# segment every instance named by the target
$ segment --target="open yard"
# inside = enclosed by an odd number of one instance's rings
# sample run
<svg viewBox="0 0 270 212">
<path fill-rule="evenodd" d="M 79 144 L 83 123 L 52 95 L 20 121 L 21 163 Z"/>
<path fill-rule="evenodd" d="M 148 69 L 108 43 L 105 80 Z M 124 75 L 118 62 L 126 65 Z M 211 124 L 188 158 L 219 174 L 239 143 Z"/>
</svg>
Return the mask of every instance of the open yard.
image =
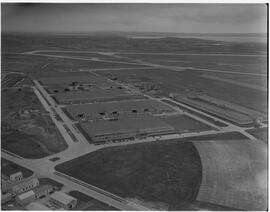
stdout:
<svg viewBox="0 0 270 212">
<path fill-rule="evenodd" d="M 193 201 L 195 200 L 201 181 L 201 165 L 198 153 L 191 142 L 166 142 L 162 142 L 148 143 L 106 148 L 93 153 L 89 154 L 83 156 L 56 166 L 56 170 L 118 195 L 125 198 L 131 198 L 151 206 L 155 208 L 159 207 L 164 210 L 179 210 L 183 209 Z"/>
<path fill-rule="evenodd" d="M 171 116 L 163 117 L 162 120 L 169 124 L 177 129 L 179 133 L 192 132 L 198 132 L 210 130 L 213 130 L 213 128 L 196 120 L 185 115 L 178 115 L 174 116 Z"/>
<path fill-rule="evenodd" d="M 252 211 L 267 210 L 267 147 L 263 142 L 247 140 L 229 140 L 225 141 L 215 140 L 209 141 L 198 141 L 194 142 L 201 158 L 202 166 L 202 183 L 197 198 L 198 201 L 206 202 L 238 209 Z"/>
</svg>

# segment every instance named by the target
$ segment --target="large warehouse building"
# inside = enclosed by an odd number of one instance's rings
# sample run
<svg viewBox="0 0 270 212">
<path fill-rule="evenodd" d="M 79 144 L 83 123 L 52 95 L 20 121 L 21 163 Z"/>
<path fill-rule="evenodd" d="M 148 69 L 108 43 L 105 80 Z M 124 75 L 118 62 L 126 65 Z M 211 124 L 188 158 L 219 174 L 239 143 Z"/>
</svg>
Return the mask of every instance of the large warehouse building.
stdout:
<svg viewBox="0 0 270 212">
<path fill-rule="evenodd" d="M 262 114 L 256 111 L 228 102 L 206 95 L 195 95 L 197 94 L 189 95 L 180 95 L 176 94 L 175 93 L 174 98 L 178 101 L 185 104 L 190 105 L 206 112 L 233 123 L 242 126 L 252 126 L 254 122 L 254 120 L 258 119 L 259 120 L 266 120 L 266 117 Z"/>
<path fill-rule="evenodd" d="M 132 114 L 143 113 L 160 114 L 164 112 L 168 113 L 175 112 L 173 108 L 166 105 L 158 101 L 154 100 L 145 99 L 145 100 L 110 102 L 99 103 L 79 105 L 67 106 L 65 109 L 69 116 L 75 120 L 92 120 L 104 118 L 108 118 L 116 116 L 123 114 Z"/>
<path fill-rule="evenodd" d="M 80 128 L 86 136 L 91 138 L 91 142 L 96 144 L 103 143 L 107 141 L 124 140 L 131 140 L 137 137 L 137 138 L 162 135 L 173 134 L 176 132 L 174 128 L 166 123 L 157 118 L 147 114 L 141 115 L 123 115 L 119 117 L 117 121 L 101 121 L 82 123 L 80 124 Z"/>
<path fill-rule="evenodd" d="M 114 101 L 121 100 L 136 99 L 140 99 L 145 98 L 145 97 L 141 95 L 137 95 L 128 93 L 128 91 L 124 89 L 117 89 L 112 89 L 107 90 L 99 89 L 95 89 L 87 91 L 75 92 L 75 91 L 63 93 L 58 93 L 53 96 L 56 101 L 60 104 L 73 104 L 88 103 L 99 102 Z"/>
<path fill-rule="evenodd" d="M 66 85 L 76 82 L 80 84 L 93 84 L 97 83 L 106 82 L 107 80 L 106 78 L 99 76 L 94 75 L 89 73 L 90 74 L 75 76 L 70 76 L 52 77 L 44 77 L 39 79 L 39 80 L 42 84 L 47 86 L 56 85 Z"/>
</svg>

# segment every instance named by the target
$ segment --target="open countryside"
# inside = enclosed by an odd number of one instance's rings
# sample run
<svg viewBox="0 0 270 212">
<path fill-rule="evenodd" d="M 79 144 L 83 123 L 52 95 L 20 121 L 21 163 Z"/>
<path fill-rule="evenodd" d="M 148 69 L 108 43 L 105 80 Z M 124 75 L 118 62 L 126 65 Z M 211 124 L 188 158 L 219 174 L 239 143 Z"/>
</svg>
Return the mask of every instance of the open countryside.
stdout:
<svg viewBox="0 0 270 212">
<path fill-rule="evenodd" d="M 175 211 L 229 211 L 248 210 L 263 211 L 268 209 L 267 194 L 268 121 L 267 104 L 267 49 L 264 42 L 234 42 L 217 39 L 205 39 L 205 35 L 182 37 L 172 33 L 161 37 L 156 32 L 152 38 L 148 32 L 120 32 L 54 33 L 32 32 L 12 33 L 8 31 L 2 33 L 1 112 L 1 190 L 2 210 L 102 210 L 146 211 L 150 210 Z M 29 6 L 29 11 L 48 11 L 49 4 Z M 71 12 L 77 8 L 76 3 L 71 10 L 67 4 L 62 4 Z M 106 9 L 108 13 L 117 6 L 113 4 Z M 247 35 L 243 33 L 233 35 L 244 39 Z M 199 3 L 191 7 L 204 8 Z M 52 8 L 59 9 L 58 3 Z M 131 12 L 126 5 L 125 10 Z M 19 10 L 24 11 L 18 4 Z M 85 9 L 93 5 L 86 5 Z"/>
</svg>

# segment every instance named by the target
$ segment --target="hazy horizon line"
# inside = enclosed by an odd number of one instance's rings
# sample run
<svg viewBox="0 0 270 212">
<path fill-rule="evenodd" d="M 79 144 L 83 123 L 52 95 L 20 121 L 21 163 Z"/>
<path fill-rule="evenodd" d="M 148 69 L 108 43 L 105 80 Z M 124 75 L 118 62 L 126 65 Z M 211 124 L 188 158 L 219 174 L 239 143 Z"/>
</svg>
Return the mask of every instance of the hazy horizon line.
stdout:
<svg viewBox="0 0 270 212">
<path fill-rule="evenodd" d="M 127 33 L 125 34 L 131 33 L 135 33 L 139 34 L 140 33 L 156 35 L 161 34 L 166 35 L 164 34 L 179 35 L 199 35 L 226 35 L 254 35 L 258 36 L 261 35 L 265 36 L 269 33 L 265 32 L 260 32 L 256 33 L 252 32 L 244 32 L 246 33 L 240 32 L 220 32 L 222 33 L 212 32 L 205 33 L 203 32 L 166 32 L 158 31 L 160 32 L 150 31 L 124 31 L 119 30 L 115 31 L 109 30 L 105 30 L 85 31 L 26 31 L 6 30 L 8 31 L 2 30 L 1 33 L 4 34 L 11 34 L 15 33 L 22 34 L 67 34 L 81 34 L 86 33 L 84 34 L 90 33 L 88 34 L 101 33 Z"/>
</svg>

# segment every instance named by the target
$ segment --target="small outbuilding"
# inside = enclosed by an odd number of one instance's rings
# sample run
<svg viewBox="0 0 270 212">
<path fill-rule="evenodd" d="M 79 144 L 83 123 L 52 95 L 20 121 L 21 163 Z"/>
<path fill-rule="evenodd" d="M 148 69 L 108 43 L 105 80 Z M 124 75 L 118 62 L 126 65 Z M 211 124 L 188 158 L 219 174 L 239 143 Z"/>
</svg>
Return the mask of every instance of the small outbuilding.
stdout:
<svg viewBox="0 0 270 212">
<path fill-rule="evenodd" d="M 10 175 L 10 181 L 14 182 L 19 181 L 21 181 L 23 178 L 23 174 L 20 170 L 19 172 L 14 173 Z"/>
<path fill-rule="evenodd" d="M 31 202 L 35 200 L 35 192 L 34 194 L 33 190 L 29 190 L 31 191 L 28 191 L 24 193 L 17 195 L 16 198 L 15 197 L 17 203 L 21 205 L 25 205 L 30 203 Z"/>
<path fill-rule="evenodd" d="M 36 202 L 32 202 L 26 206 L 27 211 L 28 210 L 35 211 L 45 210 L 46 211 L 50 211 L 51 209 L 46 206 Z"/>
<path fill-rule="evenodd" d="M 63 192 L 59 191 L 52 194 L 49 200 L 50 203 L 56 207 L 60 209 L 60 208 L 64 208 L 66 210 L 72 209 L 72 208 L 76 207 L 77 203 L 77 199 Z"/>
<path fill-rule="evenodd" d="M 50 193 L 53 192 L 53 187 L 49 185 L 42 185 L 44 186 L 35 187 L 33 190 L 35 194 L 35 198 L 41 198 L 42 196 L 46 196 Z"/>
</svg>

